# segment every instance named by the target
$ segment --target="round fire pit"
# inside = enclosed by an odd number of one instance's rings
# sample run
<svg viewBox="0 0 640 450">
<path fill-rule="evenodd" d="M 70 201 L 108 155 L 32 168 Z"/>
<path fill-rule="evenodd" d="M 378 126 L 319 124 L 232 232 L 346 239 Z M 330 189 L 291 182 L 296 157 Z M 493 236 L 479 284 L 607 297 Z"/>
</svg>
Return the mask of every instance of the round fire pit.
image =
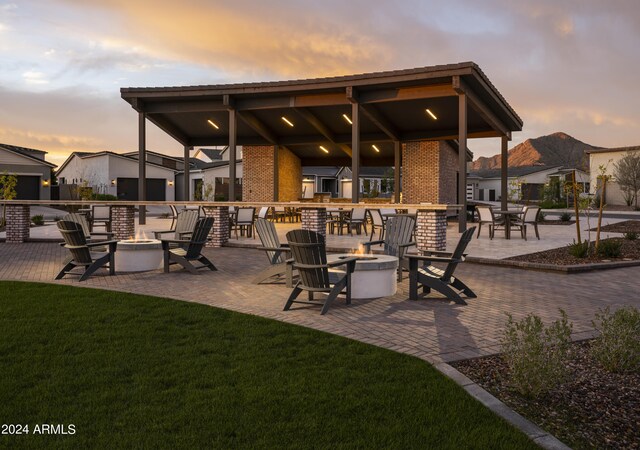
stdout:
<svg viewBox="0 0 640 450">
<path fill-rule="evenodd" d="M 351 276 L 351 292 L 352 298 L 361 299 L 373 298 L 390 296 L 395 294 L 397 290 L 397 276 L 398 258 L 393 256 L 381 255 L 334 254 L 332 255 L 327 255 L 327 260 L 331 262 L 341 259 L 352 257 L 358 258 L 354 272 Z"/>
<path fill-rule="evenodd" d="M 154 270 L 161 267 L 163 255 L 161 241 L 154 239 L 128 239 L 119 241 L 117 247 L 115 254 L 115 267 L 118 272 L 137 272 Z"/>
</svg>

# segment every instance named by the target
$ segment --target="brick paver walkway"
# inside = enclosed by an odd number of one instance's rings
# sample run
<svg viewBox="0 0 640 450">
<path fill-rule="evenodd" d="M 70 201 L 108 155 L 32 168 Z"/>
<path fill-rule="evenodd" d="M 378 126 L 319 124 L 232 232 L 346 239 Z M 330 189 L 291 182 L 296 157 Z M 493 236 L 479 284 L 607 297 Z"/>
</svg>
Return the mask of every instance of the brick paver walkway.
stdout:
<svg viewBox="0 0 640 450">
<path fill-rule="evenodd" d="M 478 293 L 478 299 L 470 299 L 467 306 L 456 305 L 441 298 L 433 298 L 412 302 L 407 300 L 408 281 L 400 283 L 396 296 L 371 300 L 355 300 L 348 308 L 338 301 L 326 316 L 320 316 L 318 308 L 306 308 L 283 312 L 282 308 L 290 290 L 283 285 L 264 284 L 259 286 L 250 284 L 249 280 L 267 264 L 266 256 L 258 250 L 235 248 L 206 249 L 205 253 L 219 268 L 218 272 L 203 272 L 197 277 L 176 268 L 169 275 L 158 271 L 109 277 L 104 271 L 80 284 L 74 276 L 58 282 L 53 280 L 69 252 L 54 243 L 29 243 L 20 245 L 0 244 L 0 279 L 58 283 L 167 297 L 201 303 L 296 324 L 340 335 L 412 355 L 434 362 L 448 361 L 494 353 L 499 350 L 500 331 L 506 319 L 505 313 L 511 313 L 517 318 L 532 312 L 549 321 L 559 317 L 558 308 L 564 309 L 574 324 L 575 338 L 588 337 L 593 333 L 591 321 L 599 308 L 609 306 L 613 308 L 629 304 L 640 307 L 640 267 L 573 275 L 539 272 L 472 264 L 460 265 L 457 274 Z"/>
</svg>

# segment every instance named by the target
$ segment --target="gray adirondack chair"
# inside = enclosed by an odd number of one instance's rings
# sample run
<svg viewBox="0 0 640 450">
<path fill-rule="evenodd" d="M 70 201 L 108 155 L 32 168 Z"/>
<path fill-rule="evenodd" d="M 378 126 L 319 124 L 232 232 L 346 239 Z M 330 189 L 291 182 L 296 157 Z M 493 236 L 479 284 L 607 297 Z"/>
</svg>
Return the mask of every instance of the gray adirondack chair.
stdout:
<svg viewBox="0 0 640 450">
<path fill-rule="evenodd" d="M 73 221 L 62 220 L 57 222 L 57 226 L 65 242 L 64 247 L 70 251 L 72 256 L 55 278 L 60 279 L 69 274 L 74 275 L 80 275 L 79 281 L 85 280 L 99 269 L 106 266 L 109 270 L 110 275 L 115 275 L 115 265 L 114 256 L 117 246 L 117 241 L 102 241 L 95 243 L 88 243 L 83 232 L 81 225 Z M 95 247 L 103 247 L 108 246 L 108 250 L 105 254 L 104 252 L 91 254 L 91 249 Z M 83 267 L 82 272 L 74 271 L 76 267 Z"/>
<path fill-rule="evenodd" d="M 422 286 L 424 294 L 428 294 L 432 289 L 445 295 L 448 299 L 460 304 L 467 305 L 458 292 L 461 292 L 470 298 L 477 298 L 476 294 L 464 283 L 453 275 L 458 264 L 464 261 L 466 256 L 464 252 L 474 233 L 475 227 L 467 229 L 462 235 L 454 251 L 455 252 L 427 251 L 425 255 L 407 255 L 409 262 L 409 300 L 418 300 L 418 288 Z M 438 262 L 447 263 L 445 270 L 431 265 Z M 419 262 L 424 262 L 421 267 Z"/>
<path fill-rule="evenodd" d="M 263 270 L 254 278 L 253 283 L 258 284 L 267 280 L 271 279 L 275 282 L 281 280 L 284 275 L 286 287 L 292 287 L 293 283 L 293 270 L 292 261 L 287 262 L 290 256 L 290 249 L 288 245 L 280 243 L 274 223 L 264 218 L 258 218 L 255 223 L 255 228 L 263 246 L 257 249 L 265 251 L 269 261 L 269 266 Z"/>
<path fill-rule="evenodd" d="M 199 210 L 182 210 L 177 216 L 174 228 L 167 230 L 159 231 L 155 231 L 154 234 L 155 239 L 162 239 L 163 235 L 173 233 L 174 239 L 181 240 L 189 238 L 194 229 L 199 217 Z"/>
<path fill-rule="evenodd" d="M 164 256 L 164 272 L 168 273 L 170 269 L 170 265 L 179 264 L 193 274 L 198 274 L 197 269 L 207 268 L 213 271 L 217 270 L 213 263 L 202 254 L 202 250 L 206 242 L 214 220 L 212 217 L 207 217 L 198 220 L 192 233 L 190 239 L 161 239 Z M 201 266 L 195 266 L 191 263 L 195 261 L 201 262 Z M 178 244 L 179 248 L 171 248 L 171 244 Z"/>
<path fill-rule="evenodd" d="M 376 245 L 384 244 L 383 254 L 398 257 L 399 262 L 398 267 L 397 280 L 400 282 L 403 278 L 403 270 L 409 270 L 408 262 L 405 256 L 407 249 L 416 244 L 412 239 L 414 232 L 416 220 L 412 215 L 396 215 L 387 220 L 384 240 L 371 241 L 362 243 L 365 248 L 365 253 L 371 253 L 371 246 Z"/>
<path fill-rule="evenodd" d="M 82 214 L 78 213 L 69 213 L 62 217 L 62 221 L 70 221 L 79 224 L 82 229 L 84 235 L 88 242 L 93 242 L 100 238 L 103 240 L 110 240 L 113 236 L 113 232 L 91 232 L 90 224 L 86 216 Z"/>
<path fill-rule="evenodd" d="M 287 233 L 287 238 L 294 261 L 293 268 L 299 271 L 299 279 L 295 284 L 293 290 L 284 307 L 285 311 L 289 310 L 293 303 L 314 304 L 322 305 L 321 314 L 325 314 L 333 302 L 342 291 L 346 289 L 346 304 L 351 304 L 351 275 L 354 271 L 357 258 L 353 257 L 347 258 L 327 264 L 325 240 L 321 234 L 308 230 L 297 229 Z M 324 302 L 314 300 L 314 293 L 324 293 L 328 294 Z M 303 290 L 308 292 L 308 301 L 295 300 Z M 335 267 L 345 266 L 345 270 L 335 271 Z"/>
</svg>

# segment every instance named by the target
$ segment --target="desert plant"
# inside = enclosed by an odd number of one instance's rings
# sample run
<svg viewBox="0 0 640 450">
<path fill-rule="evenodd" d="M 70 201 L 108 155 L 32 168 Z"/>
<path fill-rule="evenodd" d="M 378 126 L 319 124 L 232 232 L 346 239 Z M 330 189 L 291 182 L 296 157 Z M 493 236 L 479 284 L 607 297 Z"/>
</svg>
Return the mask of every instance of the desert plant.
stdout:
<svg viewBox="0 0 640 450">
<path fill-rule="evenodd" d="M 593 342 L 591 349 L 592 356 L 607 370 L 613 372 L 640 372 L 640 310 L 630 305 L 617 310 L 612 314 L 608 307 L 596 314 L 596 320 L 591 323 L 601 333 Z"/>
<path fill-rule="evenodd" d="M 600 244 L 596 250 L 599 255 L 608 258 L 619 258 L 621 255 L 622 241 L 615 239 L 608 239 L 600 242 Z"/>
<path fill-rule="evenodd" d="M 637 209 L 638 205 L 638 194 L 640 191 L 640 152 L 627 152 L 618 162 L 614 164 L 615 170 L 615 179 L 625 196 L 625 200 L 629 206 L 634 202 Z"/>
<path fill-rule="evenodd" d="M 538 221 L 540 222 L 544 222 L 546 219 L 546 214 L 544 212 L 540 211 L 539 210 L 538 217 Z"/>
<path fill-rule="evenodd" d="M 118 200 L 117 196 L 109 194 L 92 193 L 91 197 L 93 200 L 102 201 L 113 201 Z"/>
<path fill-rule="evenodd" d="M 560 221 L 565 222 L 569 222 L 571 219 L 571 214 L 567 212 L 563 212 L 560 216 Z"/>
<path fill-rule="evenodd" d="M 44 224 L 44 216 L 42 215 L 35 215 L 31 217 L 31 222 L 35 225 L 39 226 Z"/>
<path fill-rule="evenodd" d="M 17 176 L 13 174 L 8 174 L 7 172 L 3 172 L 0 176 L 0 199 L 9 200 L 15 199 L 17 195 L 16 187 L 17 183 Z M 6 226 L 6 203 L 3 203 L 3 209 L 2 216 L 0 219 L 0 226 Z"/>
<path fill-rule="evenodd" d="M 530 314 L 517 323 L 509 313 L 502 340 L 502 347 L 503 355 L 510 369 L 510 382 L 513 388 L 522 395 L 531 398 L 535 398 L 551 390 L 565 379 L 567 371 L 566 366 L 570 345 L 572 326 L 568 321 L 566 313 L 561 309 L 561 319 L 554 322 L 549 326 L 545 327 L 540 317 Z"/>
<path fill-rule="evenodd" d="M 590 243 L 587 239 L 581 242 L 576 242 L 574 239 L 573 244 L 569 244 L 568 247 L 569 254 L 577 258 L 584 258 L 588 256 L 590 247 Z"/>
<path fill-rule="evenodd" d="M 633 241 L 638 239 L 639 235 L 639 233 L 634 231 L 630 231 L 623 234 L 625 239 Z"/>
</svg>

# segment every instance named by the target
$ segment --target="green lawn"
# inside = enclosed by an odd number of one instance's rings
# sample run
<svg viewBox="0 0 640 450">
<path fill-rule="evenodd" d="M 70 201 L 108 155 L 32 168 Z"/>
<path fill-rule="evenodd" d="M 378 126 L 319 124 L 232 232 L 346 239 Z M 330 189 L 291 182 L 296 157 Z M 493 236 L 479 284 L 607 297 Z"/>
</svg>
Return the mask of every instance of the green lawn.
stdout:
<svg viewBox="0 0 640 450">
<path fill-rule="evenodd" d="M 466 395 L 464 391 L 421 360 L 332 335 L 279 322 L 200 305 L 159 298 L 56 285 L 9 282 L 0 282 L 0 422 L 6 424 L 56 424 L 75 425 L 75 434 L 64 436 L 23 435 L 15 436 L 0 435 L 0 447 L 15 445 L 35 448 L 69 446 L 77 447 L 246 448 L 536 448 L 527 438 Z"/>
</svg>

